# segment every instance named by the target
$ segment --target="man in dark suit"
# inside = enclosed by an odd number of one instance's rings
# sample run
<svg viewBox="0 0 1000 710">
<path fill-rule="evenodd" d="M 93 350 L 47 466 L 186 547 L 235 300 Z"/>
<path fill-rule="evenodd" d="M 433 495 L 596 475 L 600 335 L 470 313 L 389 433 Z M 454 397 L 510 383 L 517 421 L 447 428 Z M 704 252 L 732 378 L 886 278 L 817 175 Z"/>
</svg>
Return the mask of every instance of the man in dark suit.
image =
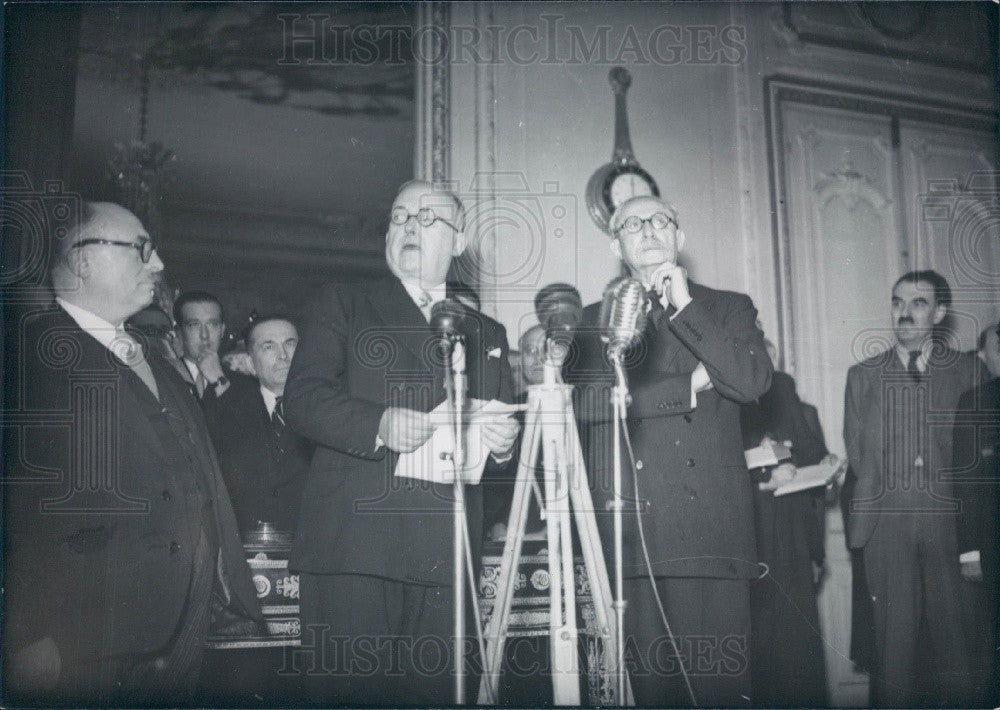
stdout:
<svg viewBox="0 0 1000 710">
<path fill-rule="evenodd" d="M 960 580 L 956 522 L 958 509 L 949 469 L 952 456 L 952 420 L 960 394 L 975 384 L 979 375 L 974 354 L 951 351 L 935 333 L 947 314 L 951 299 L 950 289 L 944 277 L 930 270 L 905 273 L 893 286 L 891 308 L 895 346 L 852 367 L 847 375 L 844 429 L 846 450 L 855 479 L 847 530 L 848 546 L 862 550 L 869 592 L 873 600 L 875 635 L 872 702 L 876 705 L 925 705 L 921 687 L 929 679 L 937 700 L 952 703 L 968 702 L 968 664 L 960 610 Z M 926 679 L 918 671 L 918 649 L 923 638 L 930 642 L 937 678 Z"/>
<path fill-rule="evenodd" d="M 974 685 L 974 703 L 995 706 L 999 700 L 996 679 L 1000 673 L 1000 643 L 997 608 L 1000 603 L 1000 485 L 1000 324 L 992 324 L 981 332 L 978 351 L 991 377 L 989 381 L 962 394 L 959 400 L 954 433 L 952 466 L 954 470 L 956 493 L 961 502 L 958 530 L 963 603 Z"/>
<path fill-rule="evenodd" d="M 777 497 L 773 493 L 781 485 L 794 480 L 798 467 L 817 464 L 828 455 L 821 433 L 814 432 L 804 405 L 797 394 L 795 380 L 785 372 L 775 371 L 770 389 L 758 400 L 740 408 L 744 449 L 758 447 L 764 439 L 790 443 L 791 459 L 776 466 L 750 472 L 758 481 L 754 498 L 758 559 L 767 565 L 767 574 L 751 584 L 751 618 L 752 622 L 751 659 L 755 703 L 766 706 L 821 706 L 826 704 L 826 682 L 824 644 L 820 632 L 817 599 L 817 585 L 824 558 L 824 489 L 812 489 Z"/>
<path fill-rule="evenodd" d="M 393 204 L 386 240 L 386 257 L 392 276 L 361 285 L 335 285 L 323 293 L 303 332 L 285 388 L 284 409 L 288 424 L 317 445 L 304 490 L 291 568 L 300 573 L 304 645 L 316 660 L 319 646 L 327 647 L 328 666 L 304 668 L 319 683 L 317 700 L 338 703 L 449 703 L 454 657 L 451 646 L 454 601 L 452 597 L 452 486 L 393 476 L 399 454 L 415 450 L 432 435 L 434 424 L 428 412 L 446 399 L 439 357 L 429 322 L 432 305 L 446 296 L 445 281 L 450 261 L 464 250 L 463 215 L 459 199 L 418 180 L 402 187 Z M 466 358 L 469 397 L 512 402 L 513 391 L 506 333 L 499 323 L 467 308 Z M 483 426 L 483 439 L 492 453 L 490 467 L 511 459 L 518 428 L 510 417 L 501 417 Z M 479 487 L 467 487 L 468 522 L 475 560 L 482 533 L 482 502 Z"/>
<path fill-rule="evenodd" d="M 230 379 L 224 370 L 220 359 L 219 350 L 226 331 L 223 308 L 220 301 L 210 293 L 198 291 L 190 291 L 181 294 L 173 304 L 173 316 L 183 350 L 182 362 L 186 368 L 189 376 L 187 380 L 192 384 L 200 401 L 210 401 L 223 395 L 231 385 Z"/>
<path fill-rule="evenodd" d="M 283 395 L 290 364 L 298 342 L 298 333 L 293 323 L 285 317 L 271 316 L 257 319 L 248 327 L 245 341 L 254 378 L 234 374 L 231 379 L 232 384 L 214 403 L 206 407 L 206 417 L 240 529 L 244 534 L 255 529 L 261 523 L 270 523 L 275 530 L 294 533 L 305 475 L 312 453 L 312 444 L 285 425 L 283 413 Z"/>
<path fill-rule="evenodd" d="M 699 705 L 746 705 L 749 701 L 749 580 L 759 576 L 754 543 L 752 491 L 743 453 L 738 408 L 768 391 L 772 370 L 751 300 L 745 295 L 715 290 L 690 282 L 676 258 L 685 241 L 674 208 L 657 197 L 639 197 L 622 204 L 611 218 L 612 251 L 651 292 L 644 339 L 624 356 L 631 398 L 628 427 L 636 457 L 638 491 L 627 459 L 623 461 L 626 654 L 636 701 L 641 705 L 688 705 L 692 703 L 652 591 L 651 575 Z M 610 397 L 614 380 L 598 330 L 598 303 L 585 308 L 583 322 L 567 362 L 565 379 L 577 385 L 577 413 L 581 421 L 597 511 L 612 497 L 613 443 Z M 601 515 L 605 546 L 611 542 L 609 515 Z M 640 508 L 645 544 L 640 537 L 635 507 Z M 644 548 L 648 548 L 651 571 L 644 562 Z"/>
<path fill-rule="evenodd" d="M 201 411 L 175 370 L 151 353 L 145 354 L 139 342 L 122 327 L 125 320 L 152 300 L 154 276 L 163 266 L 140 220 L 117 204 L 84 204 L 79 220 L 53 243 L 50 274 L 57 306 L 28 313 L 6 329 L 4 404 L 12 423 L 4 432 L 4 650 L 6 699 L 47 703 L 56 700 L 77 705 L 189 703 L 199 672 L 213 608 L 222 605 L 249 622 L 260 621 L 260 610 Z"/>
</svg>

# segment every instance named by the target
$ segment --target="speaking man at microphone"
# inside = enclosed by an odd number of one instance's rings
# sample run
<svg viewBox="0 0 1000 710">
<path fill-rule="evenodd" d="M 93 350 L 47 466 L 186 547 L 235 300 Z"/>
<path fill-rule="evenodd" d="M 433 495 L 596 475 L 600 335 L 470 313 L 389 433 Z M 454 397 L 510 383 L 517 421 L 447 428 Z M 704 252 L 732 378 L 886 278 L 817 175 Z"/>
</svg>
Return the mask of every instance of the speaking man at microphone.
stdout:
<svg viewBox="0 0 1000 710">
<path fill-rule="evenodd" d="M 300 573 L 303 650 L 295 667 L 309 676 L 316 702 L 326 704 L 439 705 L 451 702 L 453 656 L 452 486 L 394 476 L 398 455 L 416 450 L 431 436 L 435 427 L 428 412 L 447 399 L 435 332 L 429 326 L 433 307 L 446 298 L 446 278 L 451 260 L 465 249 L 463 208 L 456 196 L 415 180 L 402 186 L 392 206 L 386 238 L 386 258 L 391 275 L 368 283 L 334 285 L 322 293 L 305 328 L 283 392 L 286 422 L 317 445 L 305 485 L 296 539 L 289 565 Z M 458 303 L 463 322 L 468 398 L 513 402 L 513 388 L 505 329 L 499 323 Z M 500 417 L 483 426 L 483 439 L 491 452 L 487 470 L 511 459 L 519 427 L 512 418 Z M 482 523 L 482 499 L 478 485 L 465 487 L 473 559 L 478 560 Z"/>
<path fill-rule="evenodd" d="M 649 293 L 637 316 L 646 324 L 622 357 L 629 388 L 628 428 L 634 448 L 635 472 L 624 453 L 622 458 L 625 657 L 637 705 L 663 706 L 744 706 L 750 703 L 749 653 L 749 581 L 760 574 L 755 555 L 751 485 L 743 455 L 738 405 L 754 401 L 769 388 L 772 371 L 752 301 L 746 295 L 708 288 L 690 281 L 677 260 L 685 241 L 674 207 L 656 197 L 636 197 L 622 204 L 611 218 L 611 251 Z M 576 404 L 605 548 L 612 541 L 610 515 L 603 512 L 613 497 L 613 427 L 611 395 L 615 380 L 605 341 L 626 338 L 629 304 L 618 303 L 612 310 L 614 323 L 599 323 L 599 303 L 587 307 L 563 375 L 577 387 Z M 653 583 L 670 626 L 663 623 Z M 682 663 L 694 694 L 692 698 L 680 669 Z M 682 660 L 678 661 L 670 636 L 671 632 Z M 609 571 L 615 562 L 608 552 Z"/>
</svg>

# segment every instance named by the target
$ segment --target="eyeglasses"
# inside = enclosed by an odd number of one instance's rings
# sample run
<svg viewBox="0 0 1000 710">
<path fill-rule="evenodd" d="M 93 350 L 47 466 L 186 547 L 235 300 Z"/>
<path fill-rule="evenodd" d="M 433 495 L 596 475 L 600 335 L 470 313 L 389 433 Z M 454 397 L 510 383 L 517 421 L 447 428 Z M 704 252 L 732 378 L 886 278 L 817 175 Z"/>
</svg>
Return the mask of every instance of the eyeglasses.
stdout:
<svg viewBox="0 0 1000 710">
<path fill-rule="evenodd" d="M 424 227 L 429 227 L 436 221 L 441 221 L 457 232 L 460 231 L 455 225 L 442 217 L 436 215 L 432 208 L 422 208 L 415 214 L 409 212 L 405 206 L 399 205 L 392 210 L 391 215 L 391 222 L 401 226 L 406 224 L 411 217 L 415 217 L 420 225 Z"/>
<path fill-rule="evenodd" d="M 646 219 L 641 218 L 635 215 L 629 216 L 616 231 L 631 234 L 639 233 L 643 228 L 644 224 L 649 223 L 655 229 L 664 229 L 672 224 L 675 228 L 678 226 L 676 220 L 662 212 L 658 212 Z"/>
<path fill-rule="evenodd" d="M 100 244 L 122 246 L 138 249 L 142 263 L 148 263 L 155 248 L 153 244 L 150 240 L 144 240 L 137 242 L 130 242 L 114 240 L 98 239 L 95 238 L 91 239 L 84 239 L 72 245 L 71 248 L 75 248 L 93 244 Z"/>
</svg>

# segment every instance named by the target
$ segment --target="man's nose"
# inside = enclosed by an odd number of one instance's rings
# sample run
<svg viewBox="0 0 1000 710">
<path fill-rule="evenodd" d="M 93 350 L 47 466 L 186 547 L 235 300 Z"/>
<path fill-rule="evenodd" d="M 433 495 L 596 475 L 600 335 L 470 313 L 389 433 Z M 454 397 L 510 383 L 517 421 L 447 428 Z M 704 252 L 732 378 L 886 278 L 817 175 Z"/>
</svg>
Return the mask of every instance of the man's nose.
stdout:
<svg viewBox="0 0 1000 710">
<path fill-rule="evenodd" d="M 207 324 L 201 324 L 199 330 L 199 335 L 202 340 L 209 340 L 209 329 Z"/>
<path fill-rule="evenodd" d="M 650 237 L 654 235 L 654 232 L 651 221 L 645 219 L 642 223 L 642 232 L 644 237 Z"/>
<path fill-rule="evenodd" d="M 154 273 L 159 273 L 164 269 L 164 265 L 155 248 L 154 248 L 146 265 L 148 269 Z"/>
</svg>

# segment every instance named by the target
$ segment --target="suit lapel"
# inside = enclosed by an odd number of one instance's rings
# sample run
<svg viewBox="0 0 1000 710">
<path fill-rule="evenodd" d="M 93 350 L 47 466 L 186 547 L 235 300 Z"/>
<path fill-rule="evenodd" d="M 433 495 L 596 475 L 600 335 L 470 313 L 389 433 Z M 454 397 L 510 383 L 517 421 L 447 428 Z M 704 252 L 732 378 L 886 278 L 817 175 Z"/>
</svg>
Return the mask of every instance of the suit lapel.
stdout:
<svg viewBox="0 0 1000 710">
<path fill-rule="evenodd" d="M 370 292 L 369 299 L 373 308 L 388 330 L 386 334 L 394 341 L 403 346 L 420 365 L 420 369 L 428 369 L 430 364 L 426 349 L 431 333 L 429 326 L 422 313 L 406 291 L 401 282 L 396 277 L 387 277 L 376 285 Z"/>
</svg>

